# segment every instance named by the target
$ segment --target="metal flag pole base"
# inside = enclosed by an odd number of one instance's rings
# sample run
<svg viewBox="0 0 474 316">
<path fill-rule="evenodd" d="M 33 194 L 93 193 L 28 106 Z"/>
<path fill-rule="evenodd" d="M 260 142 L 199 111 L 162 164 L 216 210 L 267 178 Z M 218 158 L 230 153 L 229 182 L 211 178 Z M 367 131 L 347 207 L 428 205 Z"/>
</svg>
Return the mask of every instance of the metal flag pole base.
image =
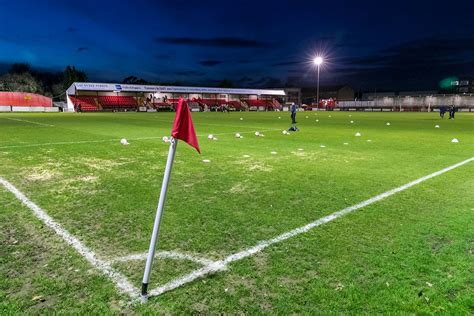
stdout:
<svg viewBox="0 0 474 316">
<path fill-rule="evenodd" d="M 148 283 L 142 283 L 142 292 L 140 296 L 140 302 L 143 304 L 147 302 L 148 300 Z"/>
<path fill-rule="evenodd" d="M 177 145 L 177 140 L 172 137 L 170 142 L 170 146 L 166 165 L 157 209 L 153 230 L 150 242 L 144 274 L 142 283 L 141 296 L 141 302 L 144 303 L 148 300 L 148 296 L 147 290 L 153 261 L 154 258 L 156 245 L 159 233 L 159 229 L 162 215 L 164 207 L 168 185 Z"/>
<path fill-rule="evenodd" d="M 140 298 L 140 302 L 143 304 L 147 302 L 148 300 L 148 295 L 147 291 L 148 287 L 148 283 L 142 283 L 141 294 Z"/>
</svg>

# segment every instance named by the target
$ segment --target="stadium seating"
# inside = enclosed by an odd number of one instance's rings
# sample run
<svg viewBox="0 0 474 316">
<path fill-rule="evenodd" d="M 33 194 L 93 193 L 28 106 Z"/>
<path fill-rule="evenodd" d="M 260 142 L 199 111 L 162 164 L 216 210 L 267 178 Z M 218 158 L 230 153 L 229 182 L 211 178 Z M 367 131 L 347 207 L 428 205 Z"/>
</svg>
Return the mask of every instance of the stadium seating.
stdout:
<svg viewBox="0 0 474 316">
<path fill-rule="evenodd" d="M 274 109 L 274 105 L 272 101 L 270 100 L 252 99 L 254 100 L 245 100 L 247 103 L 249 107 L 249 110 L 272 110 Z"/>
<path fill-rule="evenodd" d="M 228 101 L 227 103 L 229 107 L 238 111 L 243 110 L 245 110 L 245 106 L 239 101 Z"/>
<path fill-rule="evenodd" d="M 105 109 L 136 109 L 138 106 L 137 100 L 134 97 L 130 96 L 98 96 L 97 98 L 100 105 Z"/>
<path fill-rule="evenodd" d="M 153 107 L 159 111 L 171 111 L 173 109 L 173 105 L 172 103 L 160 102 L 154 102 L 156 103 L 152 103 Z"/>
<path fill-rule="evenodd" d="M 71 101 L 73 102 L 74 106 L 75 109 L 78 110 L 78 106 L 80 103 L 80 110 L 84 112 L 97 111 L 98 109 L 95 97 L 91 96 L 70 96 Z"/>
<path fill-rule="evenodd" d="M 249 105 L 250 106 L 258 106 L 271 107 L 273 106 L 272 101 L 268 100 L 247 100 L 247 102 Z"/>
</svg>

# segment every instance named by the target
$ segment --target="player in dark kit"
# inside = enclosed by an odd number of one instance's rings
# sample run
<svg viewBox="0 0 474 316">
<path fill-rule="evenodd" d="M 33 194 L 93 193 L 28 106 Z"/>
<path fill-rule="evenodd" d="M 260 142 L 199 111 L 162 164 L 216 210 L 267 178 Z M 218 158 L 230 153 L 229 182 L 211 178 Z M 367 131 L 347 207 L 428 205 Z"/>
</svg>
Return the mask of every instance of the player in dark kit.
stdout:
<svg viewBox="0 0 474 316">
<path fill-rule="evenodd" d="M 451 107 L 450 105 L 449 112 L 449 119 L 454 119 L 455 117 L 456 108 L 454 104 Z"/>
<path fill-rule="evenodd" d="M 446 111 L 446 107 L 443 105 L 441 106 L 439 112 L 440 110 L 440 117 L 443 118 L 444 118 L 445 113 Z"/>
</svg>

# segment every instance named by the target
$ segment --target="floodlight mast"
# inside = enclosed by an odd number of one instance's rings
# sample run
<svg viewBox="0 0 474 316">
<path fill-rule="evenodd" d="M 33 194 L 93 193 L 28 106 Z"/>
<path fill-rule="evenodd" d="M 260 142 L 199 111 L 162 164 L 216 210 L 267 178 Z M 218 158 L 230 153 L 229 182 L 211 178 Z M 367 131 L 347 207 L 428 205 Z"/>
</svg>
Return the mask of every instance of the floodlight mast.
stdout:
<svg viewBox="0 0 474 316">
<path fill-rule="evenodd" d="M 320 70 L 320 66 L 323 62 L 323 58 L 320 56 L 316 56 L 313 61 L 316 66 L 317 66 L 317 99 L 316 97 L 317 104 L 318 109 L 319 107 L 319 84 Z"/>
</svg>

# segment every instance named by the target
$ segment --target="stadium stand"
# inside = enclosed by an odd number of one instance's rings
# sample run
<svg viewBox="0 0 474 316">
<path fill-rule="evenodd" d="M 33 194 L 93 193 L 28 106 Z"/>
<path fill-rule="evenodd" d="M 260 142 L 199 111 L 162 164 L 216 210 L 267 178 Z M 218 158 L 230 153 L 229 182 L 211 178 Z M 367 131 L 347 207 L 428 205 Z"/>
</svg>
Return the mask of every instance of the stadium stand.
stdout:
<svg viewBox="0 0 474 316">
<path fill-rule="evenodd" d="M 80 111 L 88 112 L 93 111 L 98 111 L 99 109 L 97 105 L 95 97 L 91 96 L 70 96 L 72 102 L 73 102 L 75 110 L 77 111 L 80 104 Z"/>
<path fill-rule="evenodd" d="M 104 109 L 120 109 L 118 110 L 125 109 L 136 109 L 138 106 L 137 100 L 134 97 L 130 96 L 98 96 L 97 98 L 99 103 L 102 107 Z"/>
<path fill-rule="evenodd" d="M 159 111 L 171 111 L 173 108 L 171 103 L 163 102 L 154 102 L 152 104 L 155 109 Z"/>
<path fill-rule="evenodd" d="M 248 102 L 249 109 L 250 111 L 267 110 L 273 110 L 274 108 L 272 101 L 270 100 L 252 99 L 254 100 L 246 100 L 247 104 Z"/>
<path fill-rule="evenodd" d="M 245 108 L 243 104 L 239 101 L 228 101 L 227 103 L 230 109 L 233 110 L 240 111 L 245 110 Z"/>
</svg>

